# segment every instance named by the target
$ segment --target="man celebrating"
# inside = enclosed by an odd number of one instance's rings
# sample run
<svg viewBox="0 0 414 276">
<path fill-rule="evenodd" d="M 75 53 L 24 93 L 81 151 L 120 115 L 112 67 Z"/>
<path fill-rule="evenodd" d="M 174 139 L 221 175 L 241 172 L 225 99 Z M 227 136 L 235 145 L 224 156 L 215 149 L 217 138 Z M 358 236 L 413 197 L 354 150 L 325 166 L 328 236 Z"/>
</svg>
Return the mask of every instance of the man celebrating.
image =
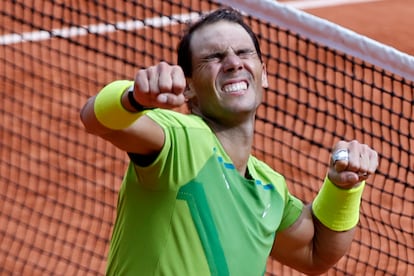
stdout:
<svg viewBox="0 0 414 276">
<path fill-rule="evenodd" d="M 138 71 L 133 81 L 115 81 L 107 85 L 95 96 L 90 98 L 81 111 L 81 119 L 88 131 L 103 138 L 128 153 L 131 161 L 125 175 L 120 191 L 117 215 L 110 247 L 107 275 L 263 275 L 269 255 L 281 262 L 307 274 L 321 274 L 336 263 L 345 253 L 352 241 L 355 227 L 358 223 L 360 200 L 365 181 L 375 171 L 378 164 L 377 153 L 366 145 L 353 141 L 349 142 L 341 141 L 335 145 L 325 181 L 312 205 L 306 206 L 289 192 L 283 176 L 251 155 L 256 111 L 262 100 L 263 89 L 268 86 L 266 71 L 257 38 L 238 12 L 231 9 L 220 9 L 205 16 L 191 26 L 180 42 L 178 49 L 178 65 L 171 65 L 164 62 Z M 190 113 L 184 114 L 170 110 L 187 103 Z"/>
</svg>

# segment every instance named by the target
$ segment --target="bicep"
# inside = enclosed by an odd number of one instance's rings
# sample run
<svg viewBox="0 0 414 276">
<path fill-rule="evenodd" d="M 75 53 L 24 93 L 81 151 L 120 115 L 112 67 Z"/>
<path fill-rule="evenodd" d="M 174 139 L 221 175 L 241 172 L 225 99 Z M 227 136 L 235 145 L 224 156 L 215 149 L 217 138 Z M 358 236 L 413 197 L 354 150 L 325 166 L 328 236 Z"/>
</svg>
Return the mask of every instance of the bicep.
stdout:
<svg viewBox="0 0 414 276">
<path fill-rule="evenodd" d="M 340 232 L 333 231 L 322 225 L 312 214 L 311 205 L 303 209 L 301 216 L 293 225 L 277 234 L 272 251 L 270 255 L 282 263 L 303 272 L 310 274 L 320 274 L 324 272 L 334 265 L 345 253 L 351 242 L 356 228 L 354 228 L 348 231 Z"/>
<path fill-rule="evenodd" d="M 282 263 L 302 271 L 307 267 L 311 265 L 312 259 L 312 243 L 314 235 L 314 226 L 312 218 L 312 214 L 309 206 L 307 206 L 302 209 L 302 213 L 298 219 L 293 225 L 282 231 L 277 233 L 275 241 L 272 249 L 271 256 Z"/>
</svg>

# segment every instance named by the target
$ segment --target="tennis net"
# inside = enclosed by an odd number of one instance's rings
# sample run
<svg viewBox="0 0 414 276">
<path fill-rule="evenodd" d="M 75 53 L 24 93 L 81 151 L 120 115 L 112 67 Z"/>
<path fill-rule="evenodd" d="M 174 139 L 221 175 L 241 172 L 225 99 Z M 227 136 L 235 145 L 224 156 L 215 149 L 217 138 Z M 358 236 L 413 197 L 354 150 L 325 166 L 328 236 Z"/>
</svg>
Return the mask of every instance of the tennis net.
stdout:
<svg viewBox="0 0 414 276">
<path fill-rule="evenodd" d="M 79 109 L 87 99 L 107 83 L 115 79 L 131 79 L 137 69 L 164 60 L 175 63 L 175 47 L 186 22 L 222 5 L 230 5 L 245 12 L 247 20 L 258 34 L 267 68 L 270 87 L 266 91 L 263 105 L 258 109 L 254 153 L 286 177 L 291 192 L 306 202 L 310 202 L 318 191 L 325 174 L 331 146 L 340 139 L 357 139 L 374 147 L 380 154 L 380 165 L 374 177 L 368 181 L 362 202 L 361 218 L 354 243 L 348 253 L 328 274 L 333 275 L 410 275 L 414 273 L 413 217 L 414 203 L 414 137 L 414 59 L 410 56 L 321 19 L 272 1 L 134 1 L 17 1 L 4 1 L 0 14 L 0 93 L 2 100 L 0 104 L 0 153 L 0 273 L 7 275 L 41 275 L 45 274 L 88 275 L 103 274 L 114 217 L 118 190 L 127 162 L 127 156 L 112 145 L 85 133 L 79 119 Z M 289 268 L 269 260 L 266 275 L 300 275 Z"/>
</svg>

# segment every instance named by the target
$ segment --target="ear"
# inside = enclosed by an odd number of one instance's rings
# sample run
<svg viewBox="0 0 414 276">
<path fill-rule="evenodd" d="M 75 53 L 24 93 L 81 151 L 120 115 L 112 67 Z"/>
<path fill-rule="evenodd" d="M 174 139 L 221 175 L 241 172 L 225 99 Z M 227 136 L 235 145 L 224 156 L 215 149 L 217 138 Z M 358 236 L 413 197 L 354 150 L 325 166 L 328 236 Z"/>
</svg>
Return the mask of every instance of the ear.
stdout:
<svg viewBox="0 0 414 276">
<path fill-rule="evenodd" d="M 195 90 L 194 90 L 191 79 L 189 78 L 187 78 L 186 81 L 186 87 L 184 93 L 184 97 L 185 95 L 186 100 L 189 100 L 196 96 Z"/>
<path fill-rule="evenodd" d="M 268 88 L 268 84 L 267 71 L 266 66 L 263 62 L 262 67 L 262 87 L 264 88 Z"/>
</svg>

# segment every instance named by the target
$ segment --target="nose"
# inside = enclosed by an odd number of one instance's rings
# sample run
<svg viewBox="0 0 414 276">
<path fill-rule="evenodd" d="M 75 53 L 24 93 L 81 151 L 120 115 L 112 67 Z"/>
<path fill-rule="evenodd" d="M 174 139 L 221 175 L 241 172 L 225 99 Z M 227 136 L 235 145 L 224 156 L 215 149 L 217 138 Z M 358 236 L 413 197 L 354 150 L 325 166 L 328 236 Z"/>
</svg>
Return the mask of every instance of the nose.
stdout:
<svg viewBox="0 0 414 276">
<path fill-rule="evenodd" d="M 243 68 L 243 63 L 241 59 L 236 53 L 232 52 L 231 52 L 227 54 L 223 61 L 223 70 L 226 72 L 232 72 L 240 70 Z"/>
</svg>

